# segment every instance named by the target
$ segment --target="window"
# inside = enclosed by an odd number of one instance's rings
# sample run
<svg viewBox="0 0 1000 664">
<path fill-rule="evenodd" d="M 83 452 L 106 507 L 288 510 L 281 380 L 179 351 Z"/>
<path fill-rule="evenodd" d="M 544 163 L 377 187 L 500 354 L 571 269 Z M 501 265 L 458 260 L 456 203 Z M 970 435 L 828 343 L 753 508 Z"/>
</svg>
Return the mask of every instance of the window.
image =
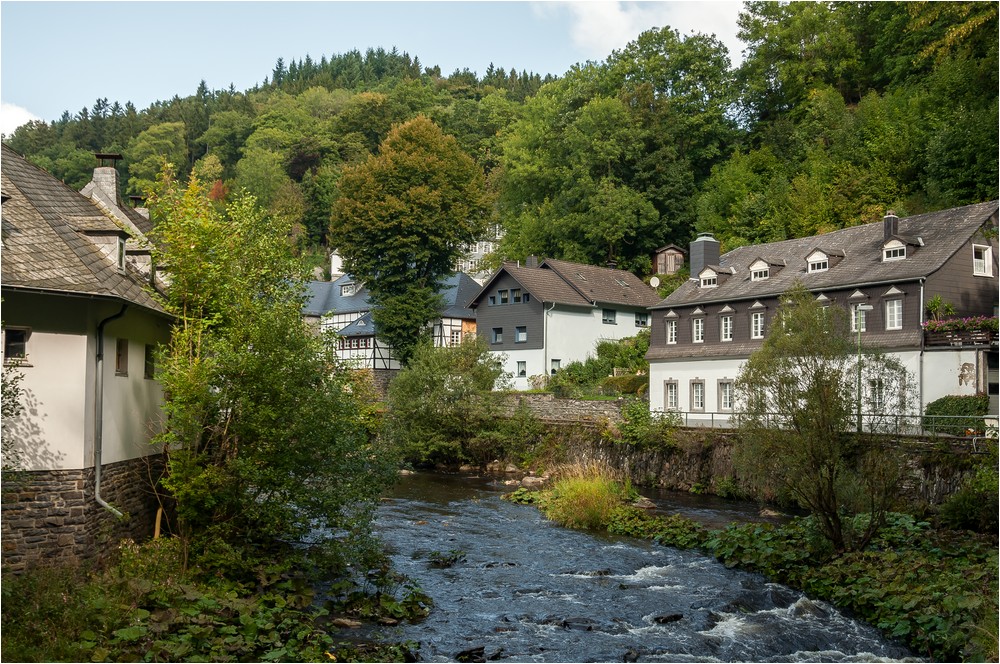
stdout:
<svg viewBox="0 0 1000 664">
<path fill-rule="evenodd" d="M 893 243 L 893 246 L 888 246 L 883 249 L 883 261 L 901 260 L 906 258 L 906 247 L 901 243 Z"/>
<path fill-rule="evenodd" d="M 893 299 L 885 302 L 885 325 L 887 330 L 899 330 L 903 328 L 902 319 L 902 299 Z"/>
<path fill-rule="evenodd" d="M 119 271 L 124 272 L 125 270 L 126 246 L 126 242 L 124 238 L 119 237 L 117 240 L 117 267 Z"/>
<path fill-rule="evenodd" d="M 341 296 L 353 296 L 355 293 L 355 283 L 347 283 L 341 285 Z"/>
<path fill-rule="evenodd" d="M 530 294 L 526 292 L 523 295 L 523 301 L 524 303 L 528 303 L 530 300 Z"/>
<path fill-rule="evenodd" d="M 561 359 L 552 359 L 550 364 L 551 368 L 551 373 L 554 374 L 560 369 L 561 363 Z"/>
<path fill-rule="evenodd" d="M 756 281 L 765 280 L 769 278 L 769 268 L 764 268 L 751 271 L 751 280 Z"/>
<path fill-rule="evenodd" d="M 866 331 L 866 317 L 867 311 L 871 309 L 871 306 L 866 304 L 855 304 L 851 306 L 851 331 L 856 332 L 860 331 L 862 332 Z"/>
<path fill-rule="evenodd" d="M 128 340 L 120 338 L 116 340 L 116 356 L 115 373 L 119 376 L 128 376 Z"/>
<path fill-rule="evenodd" d="M 489 294 L 488 299 L 489 306 L 493 306 L 496 305 L 496 295 L 490 295 Z"/>
<path fill-rule="evenodd" d="M 666 344 L 677 344 L 677 320 L 666 320 Z"/>
<path fill-rule="evenodd" d="M 700 282 L 701 288 L 712 288 L 717 287 L 718 283 L 718 278 L 714 275 L 712 276 L 702 277 Z"/>
<path fill-rule="evenodd" d="M 602 323 L 607 324 L 616 325 L 616 310 L 608 309 L 604 309 L 602 313 Z"/>
<path fill-rule="evenodd" d="M 732 341 L 733 337 L 733 317 L 730 315 L 725 315 L 720 318 L 720 341 Z"/>
<path fill-rule="evenodd" d="M 648 313 L 642 312 L 635 312 L 635 327 L 643 328 L 648 327 Z"/>
<path fill-rule="evenodd" d="M 492 344 L 501 344 L 503 341 L 503 327 L 493 327 L 492 330 Z"/>
<path fill-rule="evenodd" d="M 526 377 L 526 361 L 517 361 L 517 377 Z"/>
<path fill-rule="evenodd" d="M 147 343 L 144 348 L 144 371 L 143 375 L 144 379 L 153 379 L 155 374 L 155 346 Z"/>
<path fill-rule="evenodd" d="M 981 276 L 992 276 L 992 247 L 983 245 L 973 245 L 973 260 L 974 274 Z"/>
<path fill-rule="evenodd" d="M 691 411 L 703 411 L 705 407 L 705 385 L 703 381 L 691 381 Z"/>
<path fill-rule="evenodd" d="M 521 289 L 510 289 L 511 299 L 513 303 L 520 303 L 522 300 Z"/>
<path fill-rule="evenodd" d="M 679 410 L 678 397 L 678 385 L 676 381 L 665 381 L 664 386 L 664 404 L 665 410 Z"/>
<path fill-rule="evenodd" d="M 871 414 L 883 414 L 885 409 L 885 387 L 883 379 L 873 379 L 868 381 L 869 393 L 869 406 Z"/>
<path fill-rule="evenodd" d="M 760 339 L 764 338 L 764 325 L 765 321 L 763 312 L 755 312 L 751 314 L 751 339 Z"/>
<path fill-rule="evenodd" d="M 694 343 L 702 343 L 704 340 L 704 324 L 705 322 L 703 318 L 694 318 L 692 321 L 692 339 Z"/>
<path fill-rule="evenodd" d="M 27 340 L 30 335 L 29 330 L 21 328 L 6 328 L 4 331 L 4 353 L 3 358 L 5 363 L 18 362 L 27 358 L 26 348 Z"/>
<path fill-rule="evenodd" d="M 526 326 L 517 326 L 515 329 L 515 343 L 525 343 L 527 340 L 527 335 Z"/>
<path fill-rule="evenodd" d="M 733 408 L 733 382 L 728 380 L 722 380 L 718 382 L 719 408 L 720 411 L 731 411 Z"/>
<path fill-rule="evenodd" d="M 450 340 L 451 346 L 458 346 L 461 344 L 462 336 L 462 332 L 459 330 L 452 330 L 450 334 Z"/>
<path fill-rule="evenodd" d="M 499 299 L 499 304 L 508 304 L 509 300 L 509 291 L 505 289 L 498 291 Z"/>
<path fill-rule="evenodd" d="M 829 261 L 827 257 L 814 259 L 809 261 L 808 266 L 808 273 L 828 271 L 829 267 Z"/>
</svg>

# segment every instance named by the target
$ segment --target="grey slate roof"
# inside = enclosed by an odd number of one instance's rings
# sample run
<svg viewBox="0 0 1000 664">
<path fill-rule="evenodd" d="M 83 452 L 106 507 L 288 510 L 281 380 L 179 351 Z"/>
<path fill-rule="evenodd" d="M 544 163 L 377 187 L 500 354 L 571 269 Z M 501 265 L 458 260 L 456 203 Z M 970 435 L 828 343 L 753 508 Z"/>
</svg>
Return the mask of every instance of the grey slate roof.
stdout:
<svg viewBox="0 0 1000 664">
<path fill-rule="evenodd" d="M 46 172 L 32 165 L 7 145 L 3 145 L 0 163 L 0 189 L 11 198 L 2 204 L 3 255 L 1 280 L 4 288 L 18 288 L 115 298 L 162 313 L 162 309 L 147 290 L 144 277 L 129 265 L 124 274 L 82 233 L 94 232 L 127 236 L 126 231 L 101 212 L 95 204 Z"/>
<path fill-rule="evenodd" d="M 983 203 L 913 216 L 899 220 L 899 236 L 922 240 L 924 246 L 908 246 L 906 259 L 882 262 L 884 228 L 881 222 L 851 227 L 821 235 L 738 248 L 720 256 L 720 267 L 735 268 L 735 273 L 713 288 L 699 288 L 697 280 L 688 280 L 653 309 L 660 309 L 693 304 L 710 304 L 776 296 L 785 292 L 798 280 L 812 292 L 857 287 L 873 284 L 911 281 L 930 275 L 942 267 L 988 220 L 997 216 L 999 201 Z M 808 273 L 806 258 L 815 248 L 843 257 L 827 271 Z M 765 280 L 751 281 L 749 266 L 762 256 L 773 262 L 785 261 L 785 266 Z"/>
<path fill-rule="evenodd" d="M 659 300 L 655 291 L 630 272 L 547 258 L 536 269 L 510 262 L 506 263 L 489 278 L 469 306 L 475 306 L 484 294 L 492 288 L 492 284 L 501 273 L 507 273 L 535 298 L 543 302 L 584 307 L 592 307 L 598 304 L 609 304 L 645 308 L 655 305 Z"/>
<path fill-rule="evenodd" d="M 369 291 L 362 285 L 356 288 L 354 295 L 346 296 L 341 295 L 341 286 L 350 283 L 360 284 L 350 275 L 343 275 L 332 282 L 312 281 L 307 283 L 306 301 L 303 307 L 303 315 L 322 316 L 333 313 L 347 313 L 366 312 L 371 310 Z M 440 291 L 444 304 L 439 316 L 444 317 L 474 319 L 476 313 L 464 305 L 479 289 L 479 285 L 467 274 L 460 272 L 447 277 Z"/>
</svg>

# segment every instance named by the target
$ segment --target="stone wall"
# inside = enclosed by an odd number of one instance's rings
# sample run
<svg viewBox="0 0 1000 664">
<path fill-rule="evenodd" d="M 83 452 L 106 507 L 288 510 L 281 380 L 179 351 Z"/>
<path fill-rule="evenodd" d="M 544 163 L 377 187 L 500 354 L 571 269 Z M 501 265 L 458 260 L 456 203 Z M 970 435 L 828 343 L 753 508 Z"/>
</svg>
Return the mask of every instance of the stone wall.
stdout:
<svg viewBox="0 0 1000 664">
<path fill-rule="evenodd" d="M 523 403 L 540 419 L 566 435 L 559 436 L 567 461 L 598 461 L 606 464 L 640 486 L 655 486 L 671 490 L 704 492 L 718 494 L 721 487 L 737 487 L 732 459 L 736 437 L 732 429 L 684 428 L 677 432 L 674 447 L 670 449 L 640 450 L 603 440 L 601 434 L 605 423 L 620 421 L 622 401 L 592 401 L 556 398 L 552 394 L 513 394 L 508 404 L 511 411 Z M 967 442 L 956 439 L 933 441 L 915 438 L 907 438 L 896 442 L 906 454 L 909 473 L 901 492 L 905 499 L 912 504 L 939 505 L 959 488 L 973 463 L 973 458 L 983 450 L 971 450 Z"/>
<path fill-rule="evenodd" d="M 123 538 L 141 540 L 152 536 L 158 504 L 152 491 L 152 478 L 158 478 L 163 466 L 162 455 L 105 465 L 102 474 L 102 498 L 127 516 L 121 520 L 94 501 L 94 469 L 23 472 L 6 476 L 3 487 L 2 520 L 2 558 L 4 572 L 19 573 L 29 567 L 59 564 L 76 564 L 95 559 Z"/>
</svg>

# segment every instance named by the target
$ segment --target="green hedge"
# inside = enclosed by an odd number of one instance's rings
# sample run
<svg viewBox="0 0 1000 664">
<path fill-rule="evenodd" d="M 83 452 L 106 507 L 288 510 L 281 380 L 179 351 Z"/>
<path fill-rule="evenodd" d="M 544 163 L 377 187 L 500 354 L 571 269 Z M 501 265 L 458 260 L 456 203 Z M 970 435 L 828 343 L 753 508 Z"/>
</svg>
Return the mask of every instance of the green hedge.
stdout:
<svg viewBox="0 0 1000 664">
<path fill-rule="evenodd" d="M 985 394 L 963 396 L 955 395 L 945 396 L 928 404 L 925 410 L 922 424 L 926 431 L 962 436 L 966 435 L 970 432 L 982 432 L 985 426 L 983 419 L 989 412 L 989 397 Z"/>
</svg>

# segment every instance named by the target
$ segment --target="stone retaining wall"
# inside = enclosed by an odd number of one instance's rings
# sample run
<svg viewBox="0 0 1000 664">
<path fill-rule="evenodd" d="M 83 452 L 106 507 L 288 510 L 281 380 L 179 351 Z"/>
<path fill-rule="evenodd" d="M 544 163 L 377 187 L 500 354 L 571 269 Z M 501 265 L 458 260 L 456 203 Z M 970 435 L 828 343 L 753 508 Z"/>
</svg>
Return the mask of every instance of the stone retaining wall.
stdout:
<svg viewBox="0 0 1000 664">
<path fill-rule="evenodd" d="M 161 454 L 103 466 L 101 498 L 127 516 L 121 520 L 95 502 L 94 495 L 94 469 L 22 472 L 10 475 L 4 480 L 2 510 L 2 559 L 4 572 L 19 573 L 30 567 L 59 564 L 75 564 L 94 559 L 124 538 L 142 540 L 152 536 L 158 504 L 150 486 L 162 472 L 163 460 Z"/>
<path fill-rule="evenodd" d="M 736 436 L 732 430 L 705 428 L 681 428 L 676 435 L 676 445 L 673 449 L 641 450 L 603 440 L 600 434 L 605 422 L 620 422 L 622 401 L 591 401 L 557 398 L 549 394 L 513 394 L 508 406 L 512 409 L 523 404 L 550 426 L 565 431 L 572 427 L 572 435 L 563 436 L 561 441 L 567 460 L 599 461 L 619 471 L 636 485 L 661 487 L 670 490 L 693 491 L 718 494 L 721 488 L 737 488 L 732 459 Z M 959 489 L 970 465 L 970 456 L 978 452 L 970 449 L 967 442 L 960 440 L 932 441 L 908 438 L 896 442 L 906 452 L 910 472 L 902 490 L 905 499 L 914 504 L 938 505 Z"/>
</svg>

